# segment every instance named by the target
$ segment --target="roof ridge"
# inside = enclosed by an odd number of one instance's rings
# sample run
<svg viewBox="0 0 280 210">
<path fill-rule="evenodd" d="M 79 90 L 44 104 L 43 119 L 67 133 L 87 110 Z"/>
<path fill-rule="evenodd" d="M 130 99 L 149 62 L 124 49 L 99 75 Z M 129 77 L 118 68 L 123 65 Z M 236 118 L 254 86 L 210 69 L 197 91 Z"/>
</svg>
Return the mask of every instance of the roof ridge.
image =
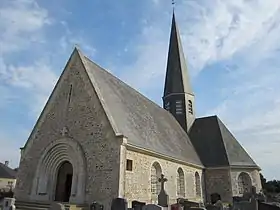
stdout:
<svg viewBox="0 0 280 210">
<path fill-rule="evenodd" d="M 126 83 L 116 76 L 109 71 L 99 65 L 86 56 L 87 55 L 82 54 L 83 57 L 96 66 L 102 70 L 107 74 L 113 77 L 119 81 L 119 82 L 128 87 L 134 91 L 140 96 L 144 98 L 154 105 L 163 110 L 166 110 L 164 109 L 159 105 L 152 100 L 147 97 L 143 94 L 141 93 L 137 90 L 128 84 Z"/>
<path fill-rule="evenodd" d="M 223 135 L 221 129 L 220 121 L 217 115 L 213 116 L 217 122 L 219 130 L 218 128 L 219 132 L 219 134 L 221 138 L 220 138 L 222 142 L 223 148 L 226 153 L 226 156 L 227 164 L 230 165 L 229 156 L 226 146 L 224 140 Z"/>
<path fill-rule="evenodd" d="M 218 118 L 218 116 L 216 115 L 209 115 L 211 116 L 207 116 L 197 117 L 196 120 L 204 119 L 211 118 Z"/>
<path fill-rule="evenodd" d="M 224 145 L 227 156 L 228 161 L 230 166 L 234 166 L 231 162 L 230 157 L 231 159 L 231 155 L 229 154 L 230 150 L 228 149 L 225 141 L 224 140 L 225 139 L 227 138 L 224 138 L 224 134 L 221 131 L 222 128 L 227 130 L 226 131 L 231 135 L 231 136 L 234 140 L 239 146 L 242 151 L 243 149 L 243 151 L 248 157 L 255 165 L 256 166 L 259 168 L 260 168 L 251 157 L 245 149 L 238 141 L 232 133 L 227 127 L 220 119 L 217 115 L 217 119 L 216 117 L 218 123 L 220 132 L 221 132 L 221 136 L 223 140 L 223 144 Z"/>
</svg>

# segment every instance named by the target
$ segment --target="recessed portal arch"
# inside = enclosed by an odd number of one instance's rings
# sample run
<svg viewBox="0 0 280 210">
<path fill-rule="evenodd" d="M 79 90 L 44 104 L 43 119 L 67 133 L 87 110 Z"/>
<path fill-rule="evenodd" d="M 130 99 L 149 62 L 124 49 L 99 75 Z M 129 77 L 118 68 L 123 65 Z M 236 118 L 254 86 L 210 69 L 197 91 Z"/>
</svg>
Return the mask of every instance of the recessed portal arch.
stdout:
<svg viewBox="0 0 280 210">
<path fill-rule="evenodd" d="M 85 200 L 85 193 L 86 171 L 86 163 L 84 153 L 81 146 L 78 142 L 71 138 L 66 138 L 57 140 L 50 143 L 45 149 L 38 163 L 37 168 L 36 175 L 33 181 L 31 198 L 34 199 L 44 201 L 52 201 L 57 200 L 67 202 L 67 200 L 70 202 L 74 202 L 83 203 Z M 64 177 L 64 185 L 61 177 L 61 176 Z M 62 187 L 62 189 L 58 189 L 58 185 Z"/>
</svg>

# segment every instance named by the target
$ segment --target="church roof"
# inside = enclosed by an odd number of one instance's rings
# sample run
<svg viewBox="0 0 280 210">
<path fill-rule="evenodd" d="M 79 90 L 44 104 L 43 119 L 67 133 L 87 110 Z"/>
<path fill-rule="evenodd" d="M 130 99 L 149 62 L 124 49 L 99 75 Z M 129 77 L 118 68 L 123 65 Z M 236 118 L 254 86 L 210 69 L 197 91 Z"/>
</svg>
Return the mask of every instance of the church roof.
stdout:
<svg viewBox="0 0 280 210">
<path fill-rule="evenodd" d="M 252 167 L 259 168 L 256 164 L 244 149 L 238 142 L 233 135 L 227 128 L 220 119 L 216 116 L 210 116 L 196 119 L 192 127 L 191 127 L 189 135 L 196 150 L 201 160 L 205 167 L 222 167 L 220 166 Z"/>
<path fill-rule="evenodd" d="M 16 177 L 16 171 L 10 168 L 4 164 L 0 162 L 0 178 L 15 179 Z"/>
<path fill-rule="evenodd" d="M 113 75 L 90 60 L 77 50 L 81 58 L 87 73 L 110 121 L 115 131 L 116 135 L 119 134 L 126 136 L 129 144 L 145 149 L 189 163 L 202 166 L 201 162 L 187 134 L 173 116 L 168 112 Z"/>
<path fill-rule="evenodd" d="M 167 64 L 166 76 L 165 79 L 164 96 L 166 96 L 172 93 L 183 93 L 181 92 L 193 94 L 192 88 L 191 87 L 190 80 L 186 63 L 184 54 L 180 37 L 179 33 L 179 29 L 177 25 L 174 12 L 173 13 L 171 31 L 169 44 L 169 48 Z"/>
</svg>

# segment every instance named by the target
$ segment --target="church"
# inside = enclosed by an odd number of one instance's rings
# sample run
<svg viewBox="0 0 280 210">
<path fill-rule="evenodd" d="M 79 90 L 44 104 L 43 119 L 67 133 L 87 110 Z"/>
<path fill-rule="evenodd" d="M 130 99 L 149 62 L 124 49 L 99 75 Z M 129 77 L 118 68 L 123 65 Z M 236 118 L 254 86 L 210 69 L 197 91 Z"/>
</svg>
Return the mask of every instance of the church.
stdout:
<svg viewBox="0 0 280 210">
<path fill-rule="evenodd" d="M 89 204 L 93 201 L 97 201 L 103 204 L 106 210 L 110 208 L 112 199 L 118 197 L 126 198 L 129 204 L 134 200 L 150 203 L 157 203 L 157 198 L 160 188 L 159 177 L 163 174 L 168 180 L 165 184 L 165 189 L 168 195 L 170 203 L 175 203 L 177 198 L 185 198 L 191 201 L 208 203 L 211 199 L 211 195 L 218 194 L 223 202 L 232 203 L 232 196 L 239 196 L 246 192 L 250 191 L 252 186 L 256 187 L 257 192 L 261 191 L 260 173 L 260 167 L 256 164 L 223 123 L 217 116 L 209 116 L 196 118 L 195 103 L 195 96 L 191 86 L 187 67 L 177 24 L 173 13 L 163 97 L 163 107 L 161 107 L 86 57 L 79 49 L 75 48 L 66 65 L 58 81 L 21 152 L 21 157 L 15 192 L 16 199 L 21 201 L 40 202 L 51 202 L 55 201 L 76 204 Z"/>
</svg>

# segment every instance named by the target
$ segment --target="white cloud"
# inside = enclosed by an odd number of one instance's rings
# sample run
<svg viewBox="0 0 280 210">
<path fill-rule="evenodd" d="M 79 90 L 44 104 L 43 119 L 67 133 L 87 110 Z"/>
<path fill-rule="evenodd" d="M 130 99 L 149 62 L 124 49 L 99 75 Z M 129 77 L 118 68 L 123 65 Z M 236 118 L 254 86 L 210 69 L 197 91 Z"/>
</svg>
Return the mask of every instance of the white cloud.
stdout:
<svg viewBox="0 0 280 210">
<path fill-rule="evenodd" d="M 50 69 L 50 65 L 42 62 L 38 62 L 28 66 L 14 66 L 12 65 L 7 67 L 6 73 L 2 75 L 2 78 L 5 83 L 19 90 L 23 90 L 27 92 L 31 93 L 31 98 L 28 97 L 27 99 L 33 114 L 37 117 L 46 101 L 58 78 L 52 69 Z M 29 103 L 31 99 L 34 103 Z"/>
<path fill-rule="evenodd" d="M 48 14 L 47 10 L 39 6 L 35 0 L 6 0 L 1 1 L 0 16 L 0 84 L 1 102 L 0 107 L 10 111 L 9 107 L 15 103 L 25 103 L 31 109 L 25 111 L 32 111 L 32 116 L 37 116 L 50 92 L 57 77 L 48 63 L 42 59 L 37 61 L 35 47 L 42 44 L 46 41 L 44 37 L 46 28 L 53 22 Z M 15 125 L 17 131 L 5 130 L 0 130 L 0 143 L 6 147 L 1 148 L 0 160 L 3 161 L 8 159 L 14 167 L 18 164 L 20 152 L 18 147 L 22 146 L 28 135 L 26 132 L 20 132 L 25 126 Z M 17 56 L 29 58 L 30 62 L 20 58 L 13 59 Z"/>
<path fill-rule="evenodd" d="M 276 14 L 278 15 L 280 7 L 280 2 L 276 0 L 260 1 L 253 0 L 249 1 L 242 0 L 230 1 L 215 0 L 201 5 L 196 1 L 185 1 L 185 5 L 180 11 L 179 15 L 188 8 L 191 14 L 182 16 L 182 23 L 181 25 L 185 49 L 192 55 L 189 57 L 190 63 L 196 71 L 200 71 L 206 65 L 220 60 L 227 59 L 255 43 L 263 41 L 267 37 L 268 30 L 274 22 Z"/>
<path fill-rule="evenodd" d="M 6 90 L 6 96 L 10 95 L 9 87 L 17 88 L 18 91 L 29 91 L 29 95 L 33 97 L 37 103 L 33 103 L 32 111 L 35 107 L 39 101 L 40 107 L 42 98 L 46 98 L 52 88 L 57 77 L 47 63 L 42 61 L 40 62 L 36 61 L 36 55 L 33 50 L 29 51 L 35 46 L 35 42 L 39 44 L 45 42 L 44 37 L 45 28 L 51 24 L 51 20 L 46 9 L 40 7 L 35 0 L 10 0 L 8 1 L 4 1 L 4 5 L 0 10 L 0 29 L 2 32 L 0 35 L 0 79 L 6 86 L 6 88 L 2 87 L 2 91 Z M 10 53 L 19 53 L 26 51 L 25 53 L 29 53 L 29 57 L 34 58 L 34 62 L 26 64 L 14 64 L 11 60 L 15 54 Z"/>
<path fill-rule="evenodd" d="M 218 114 L 222 119 L 237 136 L 239 140 L 264 170 L 265 175 L 270 178 L 274 177 L 275 170 L 272 168 L 277 167 L 278 153 L 276 148 L 280 148 L 280 141 L 278 137 L 280 132 L 280 99 L 278 91 L 280 87 L 279 82 L 280 73 L 276 66 L 280 65 L 278 61 L 280 44 L 280 2 L 276 0 L 259 1 L 255 0 L 246 0 L 226 1 L 220 0 L 206 1 L 185 0 L 182 5 L 177 5 L 176 10 L 177 21 L 181 32 L 183 44 L 192 75 L 203 73 L 208 65 L 223 62 L 227 64 L 223 70 L 220 66 L 219 71 L 212 74 L 223 74 L 224 86 L 219 94 L 221 98 L 227 96 L 215 109 L 209 110 L 205 107 L 206 114 Z M 171 17 L 170 12 L 163 14 L 162 10 L 160 18 L 154 18 L 155 22 L 151 23 L 153 27 L 149 28 L 145 26 L 143 32 L 137 40 L 139 44 L 136 48 L 136 63 L 125 67 L 126 71 L 121 77 L 143 92 L 149 92 L 153 87 L 158 86 L 159 79 L 162 83 L 165 70 L 166 58 L 169 27 L 162 23 Z M 280 169 L 276 172 L 280 174 Z"/>
<path fill-rule="evenodd" d="M 4 0 L 3 4 L 4 6 L 0 8 L 0 32 L 1 30 L 0 39 L 0 55 L 2 54 L 20 50 L 28 47 L 30 43 L 44 41 L 41 36 L 41 32 L 45 26 L 51 23 L 51 19 L 49 18 L 47 10 L 39 7 L 35 0 Z"/>
<path fill-rule="evenodd" d="M 155 27 L 151 26 L 147 26 L 143 28 L 142 32 L 139 37 L 141 44 L 131 47 L 130 53 L 135 53 L 137 57 L 135 63 L 132 64 L 132 66 L 126 66 L 123 70 L 122 68 L 121 76 L 127 83 L 131 84 L 135 87 L 143 90 L 148 88 L 150 90 L 156 87 L 158 87 L 158 83 L 151 83 L 151 81 L 158 80 L 159 78 L 163 79 L 163 75 L 165 68 L 166 63 L 164 59 L 168 57 L 166 57 L 166 53 L 168 49 L 166 43 L 168 35 L 163 34 L 161 30 Z"/>
<path fill-rule="evenodd" d="M 185 51 L 193 75 L 201 72 L 209 64 L 230 59 L 237 68 L 233 68 L 229 65 L 225 68 L 227 85 L 221 91 L 221 96 L 229 95 L 228 99 L 219 104 L 214 110 L 206 110 L 207 114 L 218 114 L 222 119 L 237 136 L 241 142 L 263 168 L 269 177 L 273 177 L 272 168 L 277 166 L 277 161 L 278 152 L 276 148 L 280 143 L 278 139 L 280 124 L 279 98 L 277 92 L 280 88 L 277 79 L 280 75 L 275 65 L 275 52 L 279 48 L 280 16 L 279 12 L 280 2 L 276 0 L 259 1 L 255 0 L 238 0 L 232 1 L 214 0 L 210 2 L 206 0 L 197 1 L 193 0 L 185 0 L 180 6 L 177 2 L 176 12 Z M 0 39 L 0 81 L 5 81 L 5 83 L 20 90 L 28 91 L 35 101 L 36 115 L 41 110 L 57 78 L 49 62 L 42 61 L 25 64 L 11 64 L 7 58 L 12 53 L 26 50 L 35 43 L 43 43 L 48 41 L 44 38 L 46 28 L 50 26 L 54 21 L 49 15 L 47 10 L 39 6 L 35 0 L 4 0 L 5 4 L 0 9 Z M 125 49 L 136 56 L 136 62 L 128 66 L 121 66 L 121 77 L 137 88 L 144 92 L 148 92 L 159 87 L 158 82 L 162 83 L 165 72 L 168 39 L 170 30 L 171 9 L 167 12 L 160 9 L 153 13 L 154 17 L 144 20 L 145 23 L 141 34 L 130 42 Z M 78 44 L 91 58 L 97 51 L 88 45 L 84 38 L 74 38 L 74 34 L 67 28 L 66 22 L 60 22 L 66 28 L 64 37 L 60 37 L 56 40 L 63 51 L 68 51 L 69 45 Z M 7 88 L 0 86 L 0 95 L 4 97 L 5 101 L 14 100 Z M 153 2 L 158 5 L 164 1 L 154 0 Z"/>
</svg>

